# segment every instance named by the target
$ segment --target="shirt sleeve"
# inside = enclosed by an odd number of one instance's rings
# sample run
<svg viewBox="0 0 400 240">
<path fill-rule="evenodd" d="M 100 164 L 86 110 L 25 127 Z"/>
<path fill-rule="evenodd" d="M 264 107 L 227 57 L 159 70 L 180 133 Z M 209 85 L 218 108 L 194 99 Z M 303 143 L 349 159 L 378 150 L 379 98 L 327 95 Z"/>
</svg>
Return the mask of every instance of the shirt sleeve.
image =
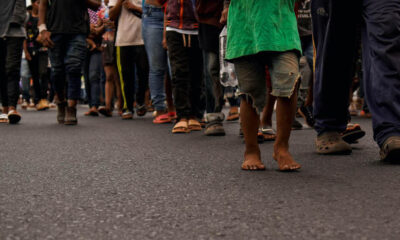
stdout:
<svg viewBox="0 0 400 240">
<path fill-rule="evenodd" d="M 109 0 L 109 2 L 108 6 L 110 7 L 115 6 L 118 0 Z"/>
</svg>

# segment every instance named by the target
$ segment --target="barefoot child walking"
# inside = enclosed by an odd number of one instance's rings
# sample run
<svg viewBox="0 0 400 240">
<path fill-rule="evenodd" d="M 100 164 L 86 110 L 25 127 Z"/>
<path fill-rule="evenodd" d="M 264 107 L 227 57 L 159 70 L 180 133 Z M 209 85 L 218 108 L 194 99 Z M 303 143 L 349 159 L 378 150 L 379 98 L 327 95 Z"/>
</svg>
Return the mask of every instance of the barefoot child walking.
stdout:
<svg viewBox="0 0 400 240">
<path fill-rule="evenodd" d="M 281 171 L 292 171 L 300 168 L 299 164 L 295 162 L 289 151 L 289 138 L 296 108 L 297 90 L 300 75 L 299 70 L 299 57 L 301 53 L 301 48 L 294 8 L 295 0 L 273 0 L 269 1 L 249 0 L 233 0 L 225 2 L 227 8 L 229 5 L 227 51 L 226 58 L 234 63 L 239 83 L 241 101 L 240 110 L 242 128 L 244 135 L 246 148 L 244 161 L 242 165 L 242 170 L 264 170 L 265 167 L 261 160 L 260 150 L 257 141 L 257 135 L 259 124 L 259 115 L 265 104 L 267 91 L 266 86 L 265 66 L 269 67 L 272 85 L 272 95 L 277 97 L 277 134 L 274 146 L 273 157 L 277 162 Z"/>
</svg>

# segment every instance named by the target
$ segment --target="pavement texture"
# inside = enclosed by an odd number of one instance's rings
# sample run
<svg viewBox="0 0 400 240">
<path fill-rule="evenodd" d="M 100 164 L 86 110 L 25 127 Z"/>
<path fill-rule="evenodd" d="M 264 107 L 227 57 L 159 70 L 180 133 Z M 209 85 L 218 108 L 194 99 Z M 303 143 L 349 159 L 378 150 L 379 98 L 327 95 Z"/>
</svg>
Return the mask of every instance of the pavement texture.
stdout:
<svg viewBox="0 0 400 240">
<path fill-rule="evenodd" d="M 261 144 L 263 160 L 269 169 L 263 172 L 247 172 L 240 169 L 244 149 L 243 140 L 238 137 L 239 126 L 238 122 L 225 124 L 227 137 L 206 137 L 200 131 L 184 135 L 174 135 L 170 133 L 172 125 L 153 125 L 151 115 L 126 122 L 115 116 L 111 118 L 83 116 L 84 107 L 79 109 L 79 126 L 57 125 L 55 109 L 44 112 L 22 111 L 23 119 L 19 125 L 0 124 L 0 239 L 217 239 L 400 239 L 400 233 L 400 173 L 400 165 L 390 165 L 379 162 L 378 149 L 372 139 L 371 120 L 358 118 L 354 119 L 367 131 L 366 137 L 356 144 L 352 156 L 320 156 L 314 153 L 315 132 L 310 129 L 292 132 L 291 150 L 296 160 L 302 164 L 302 169 L 295 173 L 282 173 L 277 171 L 277 165 L 272 158 L 272 143 Z"/>
</svg>

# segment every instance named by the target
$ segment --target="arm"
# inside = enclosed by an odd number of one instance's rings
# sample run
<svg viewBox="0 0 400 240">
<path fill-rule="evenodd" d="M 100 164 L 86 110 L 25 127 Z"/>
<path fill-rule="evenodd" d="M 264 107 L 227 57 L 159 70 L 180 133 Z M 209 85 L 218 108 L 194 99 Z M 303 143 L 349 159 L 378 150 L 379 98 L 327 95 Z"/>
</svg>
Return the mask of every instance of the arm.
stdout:
<svg viewBox="0 0 400 240">
<path fill-rule="evenodd" d="M 48 5 L 48 0 L 42 0 L 40 1 L 39 10 L 39 19 L 38 24 L 42 42 L 43 46 L 52 48 L 54 45 L 53 41 L 51 39 L 51 34 L 47 29 L 45 23 L 46 25 L 46 20 Z"/>
<path fill-rule="evenodd" d="M 125 0 L 118 0 L 116 4 L 116 5 L 111 8 L 110 7 L 109 16 L 110 20 L 115 21 L 117 19 L 121 12 L 122 6 L 122 5 Z"/>
<path fill-rule="evenodd" d="M 230 2 L 230 0 L 224 0 L 224 8 L 221 15 L 220 23 L 222 24 L 226 24 L 227 22 L 229 8 Z"/>
<path fill-rule="evenodd" d="M 99 1 L 97 0 L 86 0 L 86 3 L 89 8 L 95 11 L 98 10 L 98 9 L 101 5 Z"/>
<path fill-rule="evenodd" d="M 142 14 L 142 8 L 131 3 L 132 2 L 127 1 L 126 0 L 123 4 L 124 7 L 129 10 L 136 12 L 140 14 Z"/>
</svg>

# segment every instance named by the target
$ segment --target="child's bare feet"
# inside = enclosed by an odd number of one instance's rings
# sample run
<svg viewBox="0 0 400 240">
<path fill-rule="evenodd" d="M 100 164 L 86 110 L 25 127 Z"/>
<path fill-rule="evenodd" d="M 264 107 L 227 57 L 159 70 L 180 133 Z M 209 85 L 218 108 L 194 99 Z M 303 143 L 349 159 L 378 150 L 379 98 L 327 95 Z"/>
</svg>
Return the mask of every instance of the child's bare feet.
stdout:
<svg viewBox="0 0 400 240">
<path fill-rule="evenodd" d="M 265 167 L 261 160 L 260 152 L 258 151 L 254 151 L 250 152 L 248 150 L 245 154 L 245 159 L 242 165 L 242 170 L 248 170 L 252 171 L 261 170 L 265 170 Z"/>
<path fill-rule="evenodd" d="M 274 146 L 274 151 L 273 158 L 277 161 L 279 168 L 280 171 L 295 171 L 301 168 L 301 165 L 294 161 L 293 157 L 291 155 L 288 150 L 279 150 L 275 147 Z"/>
</svg>

